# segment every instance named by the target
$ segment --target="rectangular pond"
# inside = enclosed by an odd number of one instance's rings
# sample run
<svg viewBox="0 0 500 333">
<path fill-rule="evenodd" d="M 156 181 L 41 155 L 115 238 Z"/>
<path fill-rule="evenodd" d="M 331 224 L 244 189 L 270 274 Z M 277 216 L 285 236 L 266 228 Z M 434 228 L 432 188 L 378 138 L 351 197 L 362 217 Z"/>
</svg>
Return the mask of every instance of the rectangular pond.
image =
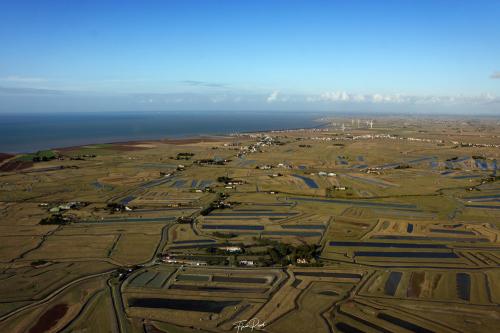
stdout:
<svg viewBox="0 0 500 333">
<path fill-rule="evenodd" d="M 321 237 L 322 233 L 321 232 L 303 231 L 264 231 L 263 230 L 262 235 L 267 236 L 287 236 L 306 237 Z"/>
<path fill-rule="evenodd" d="M 330 242 L 330 246 L 349 247 L 369 247 L 392 248 L 423 248 L 444 249 L 448 247 L 443 244 L 433 244 L 411 243 L 406 243 L 384 242 L 378 242 L 348 241 L 334 241 Z"/>
<path fill-rule="evenodd" d="M 490 205 L 467 205 L 464 207 L 469 208 L 487 209 L 500 209 L 500 206 Z"/>
<path fill-rule="evenodd" d="M 385 313 L 377 313 L 377 318 L 384 320 L 398 326 L 415 333 L 436 333 L 433 331 L 425 328 L 415 324 L 399 318 L 389 315 Z"/>
<path fill-rule="evenodd" d="M 354 254 L 357 257 L 379 257 L 402 258 L 423 258 L 444 259 L 455 259 L 460 257 L 452 252 L 394 252 L 372 251 L 355 251 Z"/>
<path fill-rule="evenodd" d="M 241 221 L 248 220 L 261 220 L 262 218 L 266 218 L 266 216 L 231 216 L 233 215 L 225 216 L 219 216 L 207 215 L 203 217 L 205 221 L 214 221 L 219 220 L 223 221 L 228 220 L 243 220 Z"/>
<path fill-rule="evenodd" d="M 489 239 L 485 238 L 478 238 L 456 237 L 443 237 L 419 236 L 387 235 L 377 235 L 370 237 L 373 239 L 403 240 L 418 241 L 429 241 L 452 242 L 489 242 Z"/>
<path fill-rule="evenodd" d="M 459 298 L 465 301 L 470 301 L 471 281 L 470 275 L 466 273 L 457 273 L 456 276 L 456 282 L 457 294 L 458 298 Z"/>
<path fill-rule="evenodd" d="M 306 276 L 321 277 L 342 278 L 360 279 L 363 275 L 356 273 L 335 272 L 302 272 L 298 271 L 300 272 L 294 272 L 295 277 L 296 276 Z"/>
<path fill-rule="evenodd" d="M 196 299 L 178 299 L 156 298 L 130 298 L 127 304 L 131 307 L 158 308 L 177 310 L 188 311 L 203 312 L 220 313 L 226 307 L 231 306 L 235 306 L 241 302 L 239 301 L 220 301 Z"/>
<path fill-rule="evenodd" d="M 206 282 L 210 280 L 210 276 L 208 275 L 200 275 L 186 274 L 176 275 L 176 280 L 181 281 L 191 281 L 202 282 Z"/>
<path fill-rule="evenodd" d="M 255 212 L 260 213 L 273 212 L 273 210 L 269 209 L 235 209 L 232 211 L 237 212 Z"/>
<path fill-rule="evenodd" d="M 384 288 L 384 293 L 389 296 L 394 296 L 402 277 L 402 273 L 400 272 L 391 272 L 387 280 L 386 281 Z"/>
<path fill-rule="evenodd" d="M 298 214 L 297 212 L 236 212 L 232 211 L 234 212 L 222 213 L 212 213 L 207 216 L 214 217 L 212 216 L 223 217 L 245 217 L 272 216 L 294 216 Z"/>
<path fill-rule="evenodd" d="M 349 333 L 365 333 L 365 331 L 363 331 L 351 325 L 344 322 L 338 322 L 335 324 L 336 330 L 337 328 L 336 332 Z"/>
<path fill-rule="evenodd" d="M 430 231 L 435 233 L 454 234 L 466 235 L 470 235 L 474 236 L 475 234 L 474 232 L 470 231 L 463 230 L 445 229 L 439 229 L 431 228 Z"/>
<path fill-rule="evenodd" d="M 190 291 L 209 292 L 218 292 L 239 293 L 264 293 L 268 291 L 268 288 L 234 288 L 230 287 L 208 286 L 186 285 L 173 284 L 175 285 L 171 285 L 169 289 L 180 290 Z"/>
<path fill-rule="evenodd" d="M 212 280 L 213 282 L 234 283 L 243 283 L 260 284 L 264 284 L 268 282 L 268 279 L 264 278 L 254 277 L 246 277 L 226 276 L 221 276 L 215 275 L 217 276 L 213 276 Z"/>
</svg>

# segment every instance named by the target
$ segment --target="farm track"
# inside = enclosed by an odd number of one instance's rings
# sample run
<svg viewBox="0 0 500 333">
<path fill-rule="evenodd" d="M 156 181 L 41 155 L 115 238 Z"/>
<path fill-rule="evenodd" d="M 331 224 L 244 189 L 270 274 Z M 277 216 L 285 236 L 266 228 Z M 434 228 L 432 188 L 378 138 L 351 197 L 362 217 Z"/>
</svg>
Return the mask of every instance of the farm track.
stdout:
<svg viewBox="0 0 500 333">
<path fill-rule="evenodd" d="M 332 215 L 328 220 L 326 226 L 325 230 L 324 230 L 321 238 L 319 242 L 320 246 L 319 251 L 321 253 L 327 245 L 328 241 L 328 237 L 329 231 L 332 226 L 334 222 L 334 218 Z"/>
<path fill-rule="evenodd" d="M 145 265 L 153 265 L 159 253 L 161 253 L 165 247 L 168 243 L 168 238 L 169 240 L 168 233 L 170 228 L 174 224 L 167 224 L 163 226 L 160 239 L 150 260 L 143 263 Z"/>
<path fill-rule="evenodd" d="M 116 236 L 114 241 L 112 245 L 108 251 L 107 256 L 109 258 L 111 257 L 117 245 L 121 238 L 122 234 L 121 233 Z"/>
<path fill-rule="evenodd" d="M 130 332 L 129 328 L 129 324 L 125 310 L 123 305 L 123 301 L 121 293 L 121 287 L 122 283 L 121 282 L 116 285 L 114 285 L 111 278 L 106 281 L 110 290 L 110 294 L 112 299 L 111 301 L 115 315 L 116 322 L 118 329 L 118 333 L 125 333 Z"/>
<path fill-rule="evenodd" d="M 383 309 L 385 310 L 390 309 L 396 313 L 402 313 L 406 316 L 412 318 L 417 318 L 421 321 L 426 322 L 430 322 L 439 327 L 443 327 L 447 329 L 452 332 L 458 333 L 462 333 L 462 332 L 448 325 L 444 324 L 440 321 L 431 320 L 427 317 L 423 317 L 416 315 L 412 312 L 407 312 L 411 310 L 403 310 L 402 307 L 396 307 L 387 303 L 381 304 L 375 299 L 371 300 L 367 300 L 360 298 L 355 301 L 362 304 L 366 304 L 366 302 L 376 305 L 379 309 Z"/>
</svg>

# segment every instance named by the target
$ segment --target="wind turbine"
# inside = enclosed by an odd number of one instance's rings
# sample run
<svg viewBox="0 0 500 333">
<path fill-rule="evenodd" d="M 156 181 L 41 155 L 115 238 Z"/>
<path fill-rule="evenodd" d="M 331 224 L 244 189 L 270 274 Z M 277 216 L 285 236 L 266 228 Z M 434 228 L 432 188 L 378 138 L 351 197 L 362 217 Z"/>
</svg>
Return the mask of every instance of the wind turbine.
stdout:
<svg viewBox="0 0 500 333">
<path fill-rule="evenodd" d="M 345 125 L 346 124 L 342 123 L 342 127 L 341 128 L 344 133 L 345 130 Z"/>
<path fill-rule="evenodd" d="M 373 120 L 371 120 L 370 123 L 370 129 L 374 128 L 373 127 Z"/>
</svg>

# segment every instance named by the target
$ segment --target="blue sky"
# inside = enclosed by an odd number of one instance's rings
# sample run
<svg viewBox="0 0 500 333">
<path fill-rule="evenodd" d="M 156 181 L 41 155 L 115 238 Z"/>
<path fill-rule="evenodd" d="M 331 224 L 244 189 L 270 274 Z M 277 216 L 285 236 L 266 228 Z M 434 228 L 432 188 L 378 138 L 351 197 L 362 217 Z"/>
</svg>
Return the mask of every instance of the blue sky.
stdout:
<svg viewBox="0 0 500 333">
<path fill-rule="evenodd" d="M 211 0 L 153 1 L 16 1 L 0 1 L 0 112 L 57 111 L 262 109 L 275 110 L 402 110 L 438 112 L 500 112 L 500 1 L 437 0 L 379 1 L 237 1 Z"/>
</svg>

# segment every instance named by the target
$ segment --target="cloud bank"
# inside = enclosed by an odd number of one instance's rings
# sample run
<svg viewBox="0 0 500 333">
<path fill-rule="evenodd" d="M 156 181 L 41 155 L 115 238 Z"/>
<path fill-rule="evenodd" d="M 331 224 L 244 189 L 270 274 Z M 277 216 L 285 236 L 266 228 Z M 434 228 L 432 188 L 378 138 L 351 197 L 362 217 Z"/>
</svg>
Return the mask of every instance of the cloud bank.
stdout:
<svg viewBox="0 0 500 333">
<path fill-rule="evenodd" d="M 375 93 L 357 93 L 333 90 L 314 93 L 294 93 L 277 90 L 238 90 L 234 89 L 189 91 L 185 92 L 170 91 L 150 93 L 107 93 L 100 91 L 80 91 L 0 86 L 0 112 L 31 112 L 60 110 L 65 112 L 74 111 L 106 111 L 143 110 L 147 111 L 214 110 L 257 110 L 267 111 L 271 110 L 288 111 L 349 111 L 398 112 L 454 113 L 469 114 L 484 113 L 500 115 L 500 97 L 489 93 L 474 95 L 423 95 Z M 196 82 L 191 85 L 206 84 Z"/>
<path fill-rule="evenodd" d="M 224 84 L 220 83 L 203 81 L 191 80 L 185 80 L 180 82 L 183 84 L 189 86 L 199 87 L 218 88 L 224 88 L 227 86 Z"/>
<path fill-rule="evenodd" d="M 34 77 L 25 77 L 16 75 L 12 75 L 10 76 L 0 78 L 0 81 L 12 83 L 34 83 L 45 82 L 48 80 L 44 78 Z"/>
<path fill-rule="evenodd" d="M 474 96 L 457 95 L 451 96 L 427 95 L 384 94 L 377 93 L 371 94 L 360 94 L 350 93 L 343 91 L 332 91 L 328 92 L 325 92 L 315 95 L 306 96 L 307 101 L 311 103 L 321 102 L 340 103 L 338 102 L 348 103 L 398 104 L 473 104 L 490 103 L 499 99 L 490 93 Z"/>
</svg>

